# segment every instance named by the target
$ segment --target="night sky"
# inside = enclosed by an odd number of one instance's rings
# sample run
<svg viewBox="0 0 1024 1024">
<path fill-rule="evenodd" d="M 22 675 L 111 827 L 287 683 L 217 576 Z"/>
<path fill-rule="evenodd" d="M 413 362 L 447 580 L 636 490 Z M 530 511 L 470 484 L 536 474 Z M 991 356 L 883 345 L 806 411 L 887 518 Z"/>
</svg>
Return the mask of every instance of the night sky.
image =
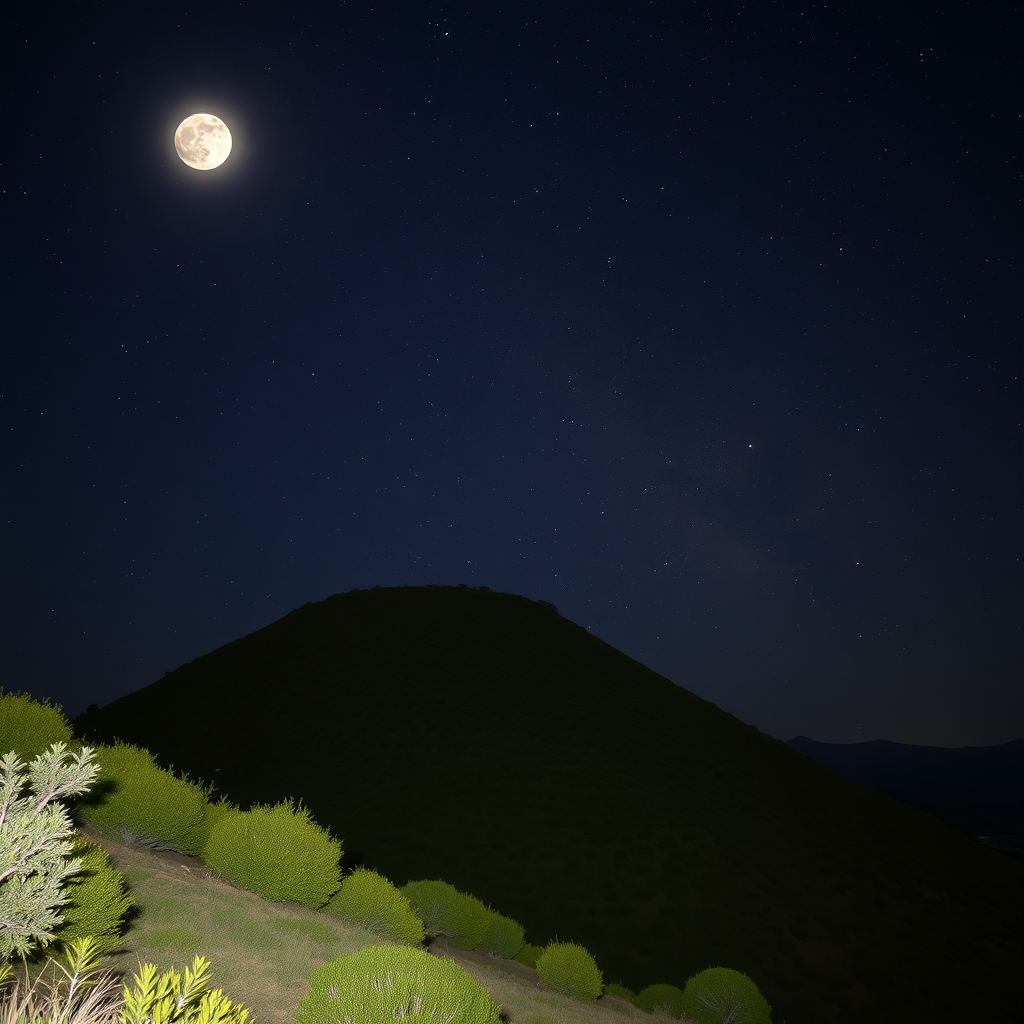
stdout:
<svg viewBox="0 0 1024 1024">
<path fill-rule="evenodd" d="M 1022 112 L 1021 3 L 741 3 L 410 0 L 386 3 L 16 6 L 4 28 L 3 339 L 1 361 L 2 687 L 61 703 L 69 716 L 119 697 L 305 603 L 359 587 L 464 583 L 545 600 L 613 646 L 773 737 L 958 746 L 996 744 L 1024 735 L 1020 648 Z M 198 110 L 227 122 L 235 148 L 219 170 L 192 171 L 174 153 L 174 128 Z"/>
</svg>

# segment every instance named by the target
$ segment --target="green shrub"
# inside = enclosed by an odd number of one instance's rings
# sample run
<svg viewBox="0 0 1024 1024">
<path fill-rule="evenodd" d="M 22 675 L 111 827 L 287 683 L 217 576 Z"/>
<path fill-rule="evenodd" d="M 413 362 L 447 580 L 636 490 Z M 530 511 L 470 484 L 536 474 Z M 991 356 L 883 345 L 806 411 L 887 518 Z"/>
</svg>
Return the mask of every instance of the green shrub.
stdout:
<svg viewBox="0 0 1024 1024">
<path fill-rule="evenodd" d="M 526 943 L 521 950 L 511 958 L 532 968 L 536 969 L 538 958 L 544 952 L 544 948 Z"/>
<path fill-rule="evenodd" d="M 628 1001 L 637 1006 L 637 994 L 627 987 L 619 984 L 610 983 L 605 985 L 603 994 L 606 996 L 614 996 Z"/>
<path fill-rule="evenodd" d="M 328 912 L 404 943 L 418 945 L 424 941 L 425 933 L 423 922 L 415 915 L 407 897 L 386 878 L 371 869 L 359 868 L 343 879 L 339 890 L 325 906 Z"/>
<path fill-rule="evenodd" d="M 195 855 L 201 851 L 204 834 L 203 822 L 207 805 L 206 791 L 184 779 L 180 780 L 157 766 L 151 754 L 142 748 L 119 743 L 112 747 L 100 745 L 96 748 L 96 759 L 101 769 L 95 793 L 81 799 L 77 808 L 79 815 L 105 833 L 128 844 L 175 851 Z"/>
<path fill-rule="evenodd" d="M 410 881 L 401 890 L 408 898 L 413 911 L 422 921 L 427 935 L 447 937 L 451 945 L 461 949 L 474 950 L 484 938 L 489 924 L 489 912 L 482 902 L 475 897 L 461 892 L 449 884 L 439 880 Z"/>
<path fill-rule="evenodd" d="M 107 771 L 116 776 L 126 775 L 132 771 L 153 768 L 159 769 L 153 754 L 145 748 L 118 740 L 114 745 L 99 744 L 93 745 L 92 749 L 103 754 L 103 764 Z M 94 797 L 91 792 L 90 798 Z"/>
<path fill-rule="evenodd" d="M 400 891 L 407 897 L 413 910 L 423 922 L 427 936 L 435 936 L 439 933 L 440 923 L 448 908 L 457 902 L 458 891 L 447 883 L 438 880 L 434 881 L 421 880 L 408 882 Z"/>
<path fill-rule="evenodd" d="M 0 693 L 0 752 L 14 751 L 22 762 L 29 764 L 37 757 L 45 753 L 54 742 L 64 742 L 66 753 L 75 754 L 80 752 L 81 746 L 72 744 L 72 731 L 60 707 L 37 702 L 29 694 Z"/>
<path fill-rule="evenodd" d="M 310 909 L 319 909 L 340 889 L 340 871 L 341 843 L 333 838 L 310 818 L 308 808 L 294 808 L 290 799 L 273 806 L 257 805 L 247 812 L 229 811 L 216 822 L 204 846 L 205 862 L 209 867 L 243 888 L 257 893 L 268 900 L 297 902 Z"/>
<path fill-rule="evenodd" d="M 678 987 L 668 984 L 653 984 L 643 989 L 636 997 L 636 1005 L 641 1009 L 650 1014 L 661 1012 L 667 1015 L 678 1019 L 682 1017 L 683 993 Z"/>
<path fill-rule="evenodd" d="M 584 1002 L 596 1000 L 602 993 L 602 976 L 589 952 L 577 944 L 560 942 L 556 940 L 546 947 L 537 960 L 536 969 L 540 980 L 550 988 Z"/>
<path fill-rule="evenodd" d="M 199 856 L 205 861 L 207 843 L 215 825 L 224 817 L 231 812 L 241 810 L 238 806 L 228 800 L 226 796 L 221 796 L 216 803 L 207 803 L 201 827 L 201 843 Z"/>
<path fill-rule="evenodd" d="M 314 969 L 310 977 L 308 993 L 301 999 L 295 1018 L 296 1024 L 332 1024 L 336 1022 L 357 1021 L 361 1024 L 389 1024 L 407 1018 L 428 1024 L 499 1024 L 500 1007 L 481 984 L 452 960 L 435 957 L 425 951 L 407 946 L 372 946 Z"/>
<path fill-rule="evenodd" d="M 682 1011 L 699 1024 L 725 1024 L 729 1022 L 742 1020 L 745 1024 L 770 1024 L 770 1008 L 753 981 L 744 973 L 725 968 L 718 967 L 706 969 L 688 980 L 683 995 Z"/>
<path fill-rule="evenodd" d="M 54 942 L 60 949 L 67 950 L 75 940 L 92 936 L 97 954 L 104 955 L 119 947 L 125 916 L 134 903 L 126 888 L 123 875 L 113 865 L 105 848 L 76 833 L 72 840 L 71 856 L 81 859 L 82 871 L 70 876 L 64 884 L 64 897 L 69 901 L 61 909 L 63 923 L 53 929 Z"/>
<path fill-rule="evenodd" d="M 95 760 L 100 769 L 97 781 L 88 794 L 81 795 L 71 802 L 76 817 L 111 835 L 115 834 L 122 822 L 113 817 L 125 809 L 119 806 L 127 802 L 127 796 L 122 796 L 126 780 L 138 773 L 159 770 L 153 755 L 144 748 L 119 742 L 114 746 L 99 744 L 92 746 Z"/>
<path fill-rule="evenodd" d="M 505 959 L 513 959 L 525 944 L 524 927 L 517 922 L 492 910 L 488 909 L 487 928 L 481 941 L 474 949 Z"/>
</svg>

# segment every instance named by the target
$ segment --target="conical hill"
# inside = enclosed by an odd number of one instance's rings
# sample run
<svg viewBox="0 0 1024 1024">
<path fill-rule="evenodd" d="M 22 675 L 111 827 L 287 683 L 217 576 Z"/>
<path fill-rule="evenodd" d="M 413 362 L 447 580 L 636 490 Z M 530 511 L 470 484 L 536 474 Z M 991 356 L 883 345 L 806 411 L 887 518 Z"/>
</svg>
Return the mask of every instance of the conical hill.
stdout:
<svg viewBox="0 0 1024 1024">
<path fill-rule="evenodd" d="M 354 591 L 305 606 L 76 721 L 76 734 L 100 742 L 119 738 L 149 748 L 162 766 L 211 783 L 244 809 L 294 796 L 344 845 L 344 868 L 366 863 L 400 884 L 412 879 L 442 878 L 525 925 L 528 942 L 576 941 L 592 952 L 606 979 L 638 990 L 656 981 L 679 985 L 708 966 L 726 966 L 750 975 L 770 1003 L 776 1024 L 872 1024 L 1016 1020 L 1021 958 L 1022 867 L 937 820 L 850 782 L 618 652 L 541 601 L 466 587 L 401 587 Z"/>
</svg>

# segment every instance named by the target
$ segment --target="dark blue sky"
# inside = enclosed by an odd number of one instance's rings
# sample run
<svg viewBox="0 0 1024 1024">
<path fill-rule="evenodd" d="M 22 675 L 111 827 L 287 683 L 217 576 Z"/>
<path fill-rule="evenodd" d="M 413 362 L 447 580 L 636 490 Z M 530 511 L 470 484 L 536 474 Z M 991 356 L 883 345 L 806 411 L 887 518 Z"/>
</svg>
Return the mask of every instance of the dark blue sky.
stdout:
<svg viewBox="0 0 1024 1024">
<path fill-rule="evenodd" d="M 60 702 L 69 715 L 119 696 L 306 603 L 357 587 L 465 583 L 544 599 L 609 643 L 768 734 L 840 742 L 877 739 L 950 746 L 1000 743 L 1024 734 L 1020 655 L 1020 305 L 1022 5 L 1008 3 L 438 3 L 233 5 L 49 8 L 21 4 L 4 33 L 7 152 L 3 168 L 2 539 L 3 686 Z M 171 139 L 179 120 L 201 109 L 223 117 L 234 134 L 233 154 L 219 171 L 195 172 L 178 160 Z"/>
</svg>

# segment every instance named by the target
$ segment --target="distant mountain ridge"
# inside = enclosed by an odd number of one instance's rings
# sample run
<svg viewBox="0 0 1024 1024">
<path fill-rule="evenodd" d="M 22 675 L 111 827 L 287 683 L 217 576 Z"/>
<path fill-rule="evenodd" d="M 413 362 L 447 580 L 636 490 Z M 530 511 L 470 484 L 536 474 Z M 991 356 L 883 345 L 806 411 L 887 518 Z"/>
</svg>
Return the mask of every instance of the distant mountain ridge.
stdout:
<svg viewBox="0 0 1024 1024">
<path fill-rule="evenodd" d="M 973 837 L 1018 860 L 1024 861 L 1024 738 L 998 745 L 949 748 L 913 745 L 880 740 L 848 744 L 818 742 L 802 735 L 785 742 L 788 747 L 808 756 L 850 780 L 930 814 L 969 833 Z"/>
</svg>

